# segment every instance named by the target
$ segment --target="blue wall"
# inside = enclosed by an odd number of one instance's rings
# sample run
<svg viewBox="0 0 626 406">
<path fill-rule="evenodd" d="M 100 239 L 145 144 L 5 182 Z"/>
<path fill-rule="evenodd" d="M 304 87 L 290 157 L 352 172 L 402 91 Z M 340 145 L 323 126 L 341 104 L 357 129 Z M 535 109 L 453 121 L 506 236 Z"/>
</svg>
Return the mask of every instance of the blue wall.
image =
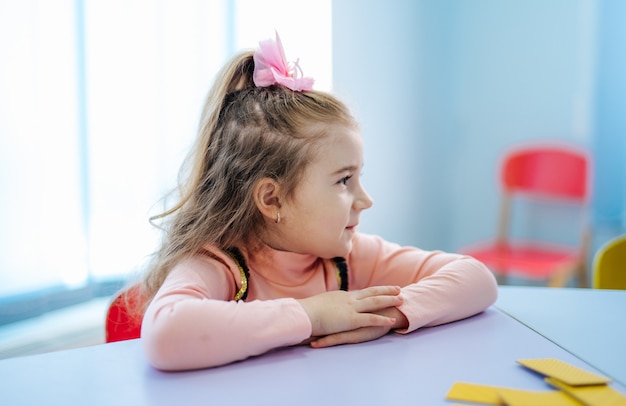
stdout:
<svg viewBox="0 0 626 406">
<path fill-rule="evenodd" d="M 403 0 L 387 1 L 335 0 L 333 4 L 333 80 L 336 93 L 348 103 L 361 123 L 366 152 L 363 179 L 376 204 L 362 216 L 361 229 L 404 244 L 413 244 L 429 249 L 457 250 L 460 246 L 491 236 L 495 230 L 499 200 L 495 174 L 501 153 L 512 145 L 539 139 L 565 140 L 594 150 L 597 165 L 595 175 L 594 221 L 597 226 L 595 246 L 622 230 L 626 179 L 624 138 L 626 126 L 624 79 L 626 47 L 625 35 L 626 2 L 580 0 L 522 1 L 478 0 L 470 2 L 450 0 L 428 1 Z"/>
<path fill-rule="evenodd" d="M 593 212 L 599 239 L 601 240 L 616 233 L 623 232 L 625 224 L 626 194 L 626 174 L 626 69 L 626 2 L 617 0 L 600 2 L 596 61 L 597 71 L 595 87 L 595 135 L 593 141 L 594 152 L 597 156 L 594 187 L 595 199 Z"/>
</svg>

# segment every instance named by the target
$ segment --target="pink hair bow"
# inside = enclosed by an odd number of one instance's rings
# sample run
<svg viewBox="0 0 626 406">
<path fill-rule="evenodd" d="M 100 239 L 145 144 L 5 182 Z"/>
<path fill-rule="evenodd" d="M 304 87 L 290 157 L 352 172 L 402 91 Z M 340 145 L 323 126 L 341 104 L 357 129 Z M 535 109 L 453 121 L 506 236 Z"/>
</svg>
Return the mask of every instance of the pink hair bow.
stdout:
<svg viewBox="0 0 626 406">
<path fill-rule="evenodd" d="M 275 84 L 279 84 L 295 91 L 304 91 L 311 90 L 314 82 L 313 78 L 302 77 L 302 72 L 298 64 L 298 60 L 290 65 L 286 60 L 282 44 L 276 31 L 276 40 L 267 39 L 259 43 L 259 48 L 254 54 L 254 60 L 255 66 L 253 76 L 254 83 L 258 87 L 266 87 Z"/>
</svg>

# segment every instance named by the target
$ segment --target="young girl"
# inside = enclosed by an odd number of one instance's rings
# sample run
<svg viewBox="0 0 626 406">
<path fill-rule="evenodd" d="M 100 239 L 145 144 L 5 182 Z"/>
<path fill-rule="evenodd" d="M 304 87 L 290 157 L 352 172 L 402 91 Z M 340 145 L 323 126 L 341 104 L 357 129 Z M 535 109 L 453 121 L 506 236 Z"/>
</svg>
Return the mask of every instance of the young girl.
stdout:
<svg viewBox="0 0 626 406">
<path fill-rule="evenodd" d="M 312 90 L 312 80 L 298 76 L 299 66 L 286 63 L 279 37 L 261 43 L 256 53 L 246 52 L 235 57 L 223 68 L 204 106 L 198 140 L 190 156 L 189 166 L 178 204 L 158 217 L 164 219 L 164 241 L 143 283 L 145 292 L 151 299 L 143 317 L 141 336 L 149 362 L 161 370 L 180 370 L 218 366 L 263 353 L 275 348 L 305 343 L 315 348 L 373 340 L 393 331 L 404 333 L 472 316 L 494 303 L 497 293 L 496 280 L 484 265 L 470 257 L 397 245 L 357 231 L 361 212 L 373 204 L 358 178 L 363 166 L 362 143 L 357 125 L 345 105 L 329 94 Z"/>
</svg>

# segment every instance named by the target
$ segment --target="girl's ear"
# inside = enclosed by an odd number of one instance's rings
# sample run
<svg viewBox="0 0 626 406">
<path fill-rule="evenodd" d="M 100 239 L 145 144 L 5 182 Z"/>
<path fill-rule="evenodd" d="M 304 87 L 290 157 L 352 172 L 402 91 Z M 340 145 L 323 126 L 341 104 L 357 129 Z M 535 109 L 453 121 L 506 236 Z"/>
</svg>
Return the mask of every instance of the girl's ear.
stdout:
<svg viewBox="0 0 626 406">
<path fill-rule="evenodd" d="M 281 207 L 280 200 L 280 185 L 274 179 L 268 178 L 263 178 L 258 181 L 253 190 L 253 196 L 257 207 L 262 214 L 269 219 L 274 221 L 281 214 L 278 214 Z"/>
</svg>

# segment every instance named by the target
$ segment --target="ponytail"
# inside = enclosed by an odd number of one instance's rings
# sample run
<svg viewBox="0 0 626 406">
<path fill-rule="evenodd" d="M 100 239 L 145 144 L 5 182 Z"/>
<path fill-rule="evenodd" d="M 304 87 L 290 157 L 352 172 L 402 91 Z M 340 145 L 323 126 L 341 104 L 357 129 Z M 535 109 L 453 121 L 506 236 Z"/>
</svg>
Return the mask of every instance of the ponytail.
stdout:
<svg viewBox="0 0 626 406">
<path fill-rule="evenodd" d="M 208 94 L 202 110 L 198 136 L 185 161 L 179 173 L 179 185 L 178 190 L 180 199 L 178 203 L 164 212 L 150 218 L 150 222 L 161 219 L 179 210 L 191 197 L 196 186 L 202 177 L 204 155 L 197 151 L 206 151 L 217 126 L 220 113 L 222 109 L 227 95 L 238 90 L 254 87 L 253 76 L 254 68 L 253 51 L 247 51 L 240 54 L 230 60 L 218 73 L 216 81 Z"/>
</svg>

